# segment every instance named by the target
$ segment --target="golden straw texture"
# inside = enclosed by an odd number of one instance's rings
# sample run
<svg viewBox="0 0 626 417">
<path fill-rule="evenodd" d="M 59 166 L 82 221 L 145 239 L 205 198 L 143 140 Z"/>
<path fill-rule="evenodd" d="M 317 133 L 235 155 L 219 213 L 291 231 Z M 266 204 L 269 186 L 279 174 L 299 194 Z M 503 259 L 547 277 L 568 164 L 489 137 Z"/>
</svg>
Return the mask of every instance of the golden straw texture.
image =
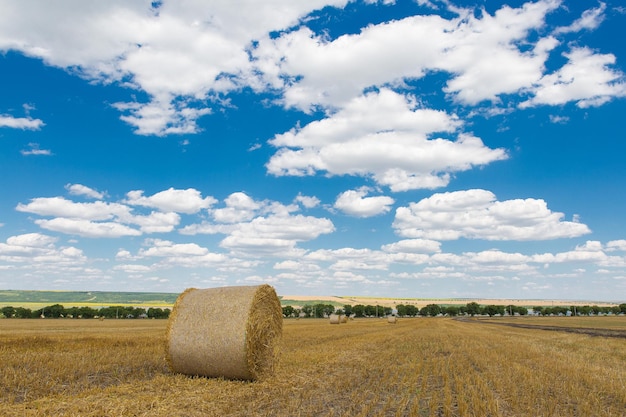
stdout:
<svg viewBox="0 0 626 417">
<path fill-rule="evenodd" d="M 329 316 L 330 324 L 339 324 L 340 322 L 340 315 L 334 314 L 332 314 Z"/>
<path fill-rule="evenodd" d="M 183 374 L 246 380 L 256 380 L 272 373 L 278 352 L 278 345 L 282 332 L 282 308 L 273 288 L 267 284 L 259 286 L 245 286 L 204 289 L 188 289 L 178 297 L 169 320 L 166 341 L 168 361 L 172 370 Z"/>
</svg>

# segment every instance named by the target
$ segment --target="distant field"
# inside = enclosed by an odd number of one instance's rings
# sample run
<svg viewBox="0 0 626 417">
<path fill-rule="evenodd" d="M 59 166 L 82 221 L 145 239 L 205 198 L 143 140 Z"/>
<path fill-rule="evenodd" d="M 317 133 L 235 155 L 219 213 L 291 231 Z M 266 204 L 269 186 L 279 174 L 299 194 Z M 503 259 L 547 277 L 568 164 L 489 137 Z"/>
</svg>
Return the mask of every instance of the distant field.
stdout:
<svg viewBox="0 0 626 417">
<path fill-rule="evenodd" d="M 280 359 L 273 377 L 253 383 L 218 379 L 196 378 L 170 373 L 164 358 L 165 320 L 0 320 L 0 415 L 5 416 L 261 416 L 289 417 L 328 416 L 396 417 L 431 416 L 623 416 L 626 409 L 626 346 L 623 339 L 598 337 L 562 332 L 499 326 L 476 320 L 464 322 L 446 318 L 412 318 L 389 324 L 383 319 L 357 319 L 341 325 L 330 325 L 327 319 L 285 319 Z M 561 326 L 626 326 L 626 317 L 600 317 L 592 321 L 576 317 L 548 318 Z"/>
<path fill-rule="evenodd" d="M 175 293 L 123 292 L 69 291 L 31 291 L 5 290 L 0 292 L 0 306 L 9 306 L 36 309 L 55 304 L 60 304 L 66 307 L 80 307 L 84 306 L 93 307 L 103 307 L 116 305 L 133 306 L 170 307 L 174 304 L 179 294 Z"/>
<path fill-rule="evenodd" d="M 53 304 L 60 304 L 66 307 L 103 307 L 115 305 L 134 306 L 170 307 L 175 303 L 178 293 L 122 292 L 74 291 L 36 291 L 0 290 L 0 307 L 4 306 L 23 307 L 35 310 Z M 331 304 L 337 308 L 347 304 L 379 305 L 386 307 L 393 307 L 399 304 L 410 304 L 420 308 L 428 304 L 449 305 L 464 305 L 470 302 L 476 302 L 482 305 L 511 305 L 531 307 L 536 306 L 556 306 L 589 305 L 608 306 L 620 304 L 614 303 L 591 301 L 500 299 L 435 298 L 398 298 L 347 296 L 319 296 L 283 295 L 280 298 L 283 306 L 289 305 L 301 307 L 306 304 Z"/>
</svg>

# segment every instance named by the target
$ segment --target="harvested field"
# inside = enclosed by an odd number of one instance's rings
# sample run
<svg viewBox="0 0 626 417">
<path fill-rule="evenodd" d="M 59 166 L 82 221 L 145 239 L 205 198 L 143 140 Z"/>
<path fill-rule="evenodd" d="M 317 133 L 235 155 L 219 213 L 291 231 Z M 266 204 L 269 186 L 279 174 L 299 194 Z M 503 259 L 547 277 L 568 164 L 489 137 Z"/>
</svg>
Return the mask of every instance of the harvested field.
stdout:
<svg viewBox="0 0 626 417">
<path fill-rule="evenodd" d="M 626 339 L 626 320 L 619 317 L 582 317 L 568 318 L 521 317 L 517 318 L 502 318 L 476 319 L 458 318 L 457 320 L 477 323 L 502 325 L 521 328 L 546 330 L 551 331 L 559 331 L 596 336 L 622 338 Z"/>
<path fill-rule="evenodd" d="M 383 319 L 362 319 L 331 327 L 326 319 L 288 320 L 284 321 L 281 354 L 273 376 L 254 382 L 189 377 L 172 373 L 166 365 L 164 343 L 167 321 L 156 320 L 0 320 L 0 415 L 9 416 L 399 416 L 621 416 L 626 408 L 626 345 L 623 339 L 598 337 L 562 332 L 461 322 L 446 318 L 401 319 L 392 327 Z M 562 318 L 562 327 L 572 324 L 577 318 Z M 605 318 L 611 321 L 626 323 L 626 318 Z"/>
</svg>

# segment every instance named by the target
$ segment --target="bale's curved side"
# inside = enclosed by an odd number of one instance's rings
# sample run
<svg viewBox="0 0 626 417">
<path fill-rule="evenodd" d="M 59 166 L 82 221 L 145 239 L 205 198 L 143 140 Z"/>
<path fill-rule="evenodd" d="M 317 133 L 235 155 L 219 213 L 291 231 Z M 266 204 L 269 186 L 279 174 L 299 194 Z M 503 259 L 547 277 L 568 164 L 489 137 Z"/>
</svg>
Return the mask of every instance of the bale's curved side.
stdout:
<svg viewBox="0 0 626 417">
<path fill-rule="evenodd" d="M 282 307 L 273 287 L 266 285 L 261 285 L 257 289 L 251 302 L 250 313 L 247 324 L 246 337 L 247 362 L 249 371 L 253 379 L 258 379 L 273 372 L 278 356 L 279 342 L 282 336 L 282 326 L 283 320 Z"/>
<path fill-rule="evenodd" d="M 272 371 L 277 354 L 277 347 L 282 331 L 282 308 L 273 288 L 268 285 L 201 289 L 188 289 L 178 297 L 171 314 L 167 332 L 167 350 L 168 362 L 173 371 L 189 375 L 195 375 L 233 379 L 254 380 Z"/>
<path fill-rule="evenodd" d="M 329 316 L 329 320 L 330 324 L 339 324 L 340 322 L 340 316 L 336 314 L 332 314 Z"/>
</svg>

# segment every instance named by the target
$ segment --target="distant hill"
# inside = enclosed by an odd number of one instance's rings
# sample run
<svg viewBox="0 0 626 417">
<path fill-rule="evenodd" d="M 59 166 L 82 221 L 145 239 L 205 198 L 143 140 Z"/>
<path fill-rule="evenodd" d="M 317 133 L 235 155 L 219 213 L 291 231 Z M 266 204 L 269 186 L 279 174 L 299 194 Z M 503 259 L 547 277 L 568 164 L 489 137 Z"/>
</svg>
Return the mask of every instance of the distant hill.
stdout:
<svg viewBox="0 0 626 417">
<path fill-rule="evenodd" d="M 59 304 L 66 305 L 74 303 L 79 304 L 112 305 L 173 305 L 178 297 L 178 293 L 131 292 L 112 292 L 90 291 L 38 291 L 16 290 L 0 290 L 0 305 L 41 304 Z"/>
</svg>

